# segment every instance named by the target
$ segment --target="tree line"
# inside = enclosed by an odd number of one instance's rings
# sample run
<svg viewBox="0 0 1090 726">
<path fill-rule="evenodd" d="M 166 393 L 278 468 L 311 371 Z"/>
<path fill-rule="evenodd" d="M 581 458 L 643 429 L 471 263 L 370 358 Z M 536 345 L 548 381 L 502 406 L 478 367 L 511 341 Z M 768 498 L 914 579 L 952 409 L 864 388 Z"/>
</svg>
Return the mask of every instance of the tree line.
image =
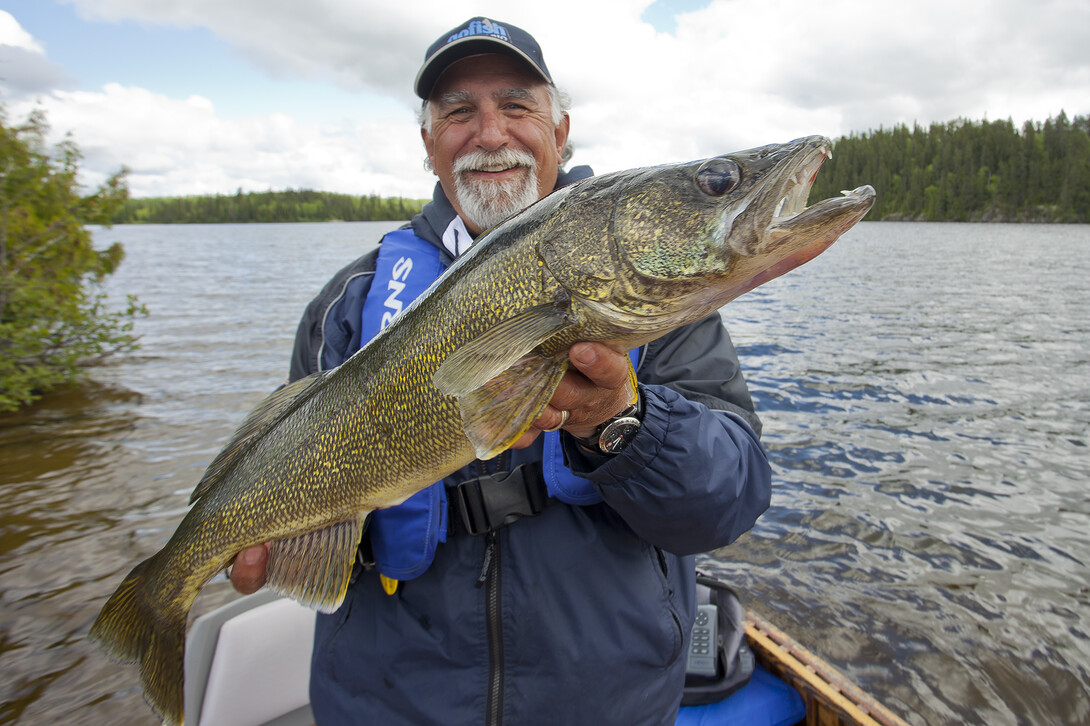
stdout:
<svg viewBox="0 0 1090 726">
<path fill-rule="evenodd" d="M 1018 130 L 1011 120 L 978 122 L 962 119 L 925 127 L 900 125 L 843 137 L 835 141 L 833 155 L 815 181 L 811 199 L 826 198 L 863 184 L 871 184 L 879 194 L 868 220 L 1086 222 L 1090 221 L 1090 116 L 1077 116 L 1071 121 L 1063 111 L 1042 123 L 1028 121 Z"/>
<path fill-rule="evenodd" d="M 359 196 L 307 190 L 293 190 L 243 193 L 241 189 L 234 195 L 193 196 L 128 199 L 113 217 L 112 222 L 118 224 L 147 223 L 167 224 L 184 223 L 265 223 L 351 221 L 387 221 L 408 220 L 420 211 L 427 200 L 409 199 L 371 195 Z"/>
</svg>

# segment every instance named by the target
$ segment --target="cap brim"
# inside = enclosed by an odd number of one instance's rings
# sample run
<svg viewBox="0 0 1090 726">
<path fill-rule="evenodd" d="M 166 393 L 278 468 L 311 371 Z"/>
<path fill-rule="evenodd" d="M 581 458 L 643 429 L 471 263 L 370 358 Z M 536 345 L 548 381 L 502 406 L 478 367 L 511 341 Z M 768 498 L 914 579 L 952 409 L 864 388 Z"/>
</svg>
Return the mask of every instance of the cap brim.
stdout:
<svg viewBox="0 0 1090 726">
<path fill-rule="evenodd" d="M 414 84 L 415 93 L 421 98 L 427 100 L 438 79 L 445 70 L 456 61 L 475 55 L 494 53 L 509 55 L 524 61 L 531 69 L 547 83 L 552 83 L 551 79 L 530 56 L 510 44 L 479 36 L 471 36 L 450 42 L 441 50 L 426 61 L 417 74 Z"/>
</svg>

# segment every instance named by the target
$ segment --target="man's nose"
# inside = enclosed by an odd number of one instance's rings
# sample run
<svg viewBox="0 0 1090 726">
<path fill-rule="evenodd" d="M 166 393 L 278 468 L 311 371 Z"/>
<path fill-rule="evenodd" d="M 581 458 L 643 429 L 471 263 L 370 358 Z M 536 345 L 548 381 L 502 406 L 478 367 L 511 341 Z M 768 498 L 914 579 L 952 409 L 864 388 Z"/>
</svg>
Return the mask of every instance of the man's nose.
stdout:
<svg viewBox="0 0 1090 726">
<path fill-rule="evenodd" d="M 495 150 L 504 146 L 508 141 L 507 120 L 498 109 L 489 109 L 481 112 L 479 117 L 480 123 L 477 133 L 477 145 L 487 151 Z"/>
</svg>

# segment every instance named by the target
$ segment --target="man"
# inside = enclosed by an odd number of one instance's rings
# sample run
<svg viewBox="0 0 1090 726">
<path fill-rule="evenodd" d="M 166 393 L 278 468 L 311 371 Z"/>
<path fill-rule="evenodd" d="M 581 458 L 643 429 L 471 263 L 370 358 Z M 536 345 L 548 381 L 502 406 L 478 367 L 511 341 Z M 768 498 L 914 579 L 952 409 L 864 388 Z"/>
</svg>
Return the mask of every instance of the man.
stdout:
<svg viewBox="0 0 1090 726">
<path fill-rule="evenodd" d="M 577 343 L 569 352 L 574 368 L 565 375 L 548 407 L 513 448 L 490 462 L 477 461 L 400 506 L 374 513 L 366 526 L 358 569 L 340 610 L 318 618 L 312 663 L 311 704 L 319 724 L 673 724 L 684 682 L 686 642 L 695 612 L 693 554 L 725 545 L 750 528 L 770 500 L 770 471 L 758 438 L 759 425 L 730 340 L 716 314 L 650 344 L 636 354 L 640 401 L 633 407 L 627 383 L 629 359 L 598 343 Z M 429 48 L 414 87 L 424 101 L 421 133 L 430 166 L 439 179 L 432 202 L 405 228 L 384 237 L 381 247 L 341 270 L 310 305 L 299 327 L 291 367 L 292 380 L 344 362 L 388 320 L 390 293 L 404 290 L 410 272 L 428 268 L 428 283 L 482 231 L 590 170 L 564 171 L 570 121 L 535 40 L 517 27 L 478 17 L 442 36 Z M 238 555 L 231 578 L 240 591 L 251 592 L 264 583 L 265 550 L 257 546 Z"/>
</svg>

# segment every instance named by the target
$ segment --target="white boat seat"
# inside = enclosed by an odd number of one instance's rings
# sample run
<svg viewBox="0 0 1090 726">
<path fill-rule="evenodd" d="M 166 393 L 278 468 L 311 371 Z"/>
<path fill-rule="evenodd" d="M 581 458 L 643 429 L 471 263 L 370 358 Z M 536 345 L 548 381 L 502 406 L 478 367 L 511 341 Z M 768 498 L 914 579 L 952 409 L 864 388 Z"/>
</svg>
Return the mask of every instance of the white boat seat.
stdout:
<svg viewBox="0 0 1090 726">
<path fill-rule="evenodd" d="M 185 704 L 186 724 L 196 726 L 309 726 L 315 722 L 309 704 L 309 677 L 315 617 L 314 611 L 270 591 L 264 590 L 230 603 L 197 619 L 188 633 L 185 661 Z"/>
</svg>

